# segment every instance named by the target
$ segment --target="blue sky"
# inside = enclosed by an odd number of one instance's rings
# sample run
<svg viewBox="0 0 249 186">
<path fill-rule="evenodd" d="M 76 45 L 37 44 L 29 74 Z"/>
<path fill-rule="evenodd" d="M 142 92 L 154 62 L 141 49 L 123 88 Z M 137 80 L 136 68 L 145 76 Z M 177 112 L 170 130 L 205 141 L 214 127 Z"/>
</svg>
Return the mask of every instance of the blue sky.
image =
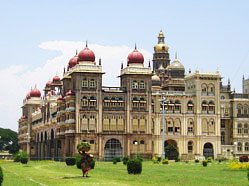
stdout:
<svg viewBox="0 0 249 186">
<path fill-rule="evenodd" d="M 176 51 L 186 70 L 214 71 L 218 68 L 226 83 L 229 77 L 233 88 L 240 92 L 242 75 L 249 77 L 249 1 L 216 0 L 202 1 L 159 0 L 149 1 L 133 1 L 129 0 L 125 1 L 109 0 L 104 1 L 90 0 L 51 1 L 47 0 L 39 1 L 26 0 L 20 1 L 16 0 L 6 1 L 1 0 L 0 5 L 0 53 L 1 57 L 0 70 L 2 80 L 0 83 L 10 92 L 17 92 L 6 96 L 5 90 L 0 93 L 0 109 L 0 126 L 16 130 L 18 117 L 20 117 L 20 108 L 22 100 L 26 93 L 36 82 L 40 90 L 44 83 L 54 74 L 62 72 L 62 63 L 66 66 L 70 56 L 74 56 L 75 48 L 84 48 L 83 42 L 88 40 L 90 49 L 92 45 L 97 47 L 95 53 L 96 57 L 107 56 L 101 60 L 105 65 L 103 70 L 109 73 L 104 80 L 104 85 L 119 85 L 111 79 L 116 77 L 119 73 L 119 68 L 121 61 L 125 61 L 130 49 L 137 43 L 138 49 L 145 52 L 145 61 L 152 59 L 153 47 L 157 41 L 157 36 L 160 29 L 164 31 L 172 59 Z M 127 54 L 123 54 L 119 47 L 126 47 Z M 36 75 L 42 70 L 44 75 Z M 115 63 L 117 67 L 109 69 Z M 47 67 L 52 65 L 50 72 Z M 17 113 L 13 118 L 13 111 Z M 11 82 L 6 83 L 6 75 L 7 80 Z M 12 111 L 12 114 L 5 113 Z M 61 62 L 56 64 L 56 60 Z"/>
</svg>

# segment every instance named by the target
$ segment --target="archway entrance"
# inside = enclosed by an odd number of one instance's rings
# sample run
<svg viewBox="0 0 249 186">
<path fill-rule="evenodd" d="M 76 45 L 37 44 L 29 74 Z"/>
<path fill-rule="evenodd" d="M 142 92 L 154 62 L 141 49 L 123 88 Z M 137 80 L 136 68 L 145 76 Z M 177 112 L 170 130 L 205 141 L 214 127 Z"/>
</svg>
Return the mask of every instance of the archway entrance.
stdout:
<svg viewBox="0 0 249 186">
<path fill-rule="evenodd" d="M 213 146 L 211 143 L 205 143 L 204 145 L 203 152 L 203 156 L 205 156 L 205 158 L 212 157 L 213 158 L 214 157 Z"/>
<path fill-rule="evenodd" d="M 104 158 L 106 161 L 110 161 L 117 157 L 122 157 L 122 151 L 121 142 L 120 144 L 119 140 L 115 139 L 111 139 L 107 141 L 105 145 L 104 152 Z"/>
</svg>

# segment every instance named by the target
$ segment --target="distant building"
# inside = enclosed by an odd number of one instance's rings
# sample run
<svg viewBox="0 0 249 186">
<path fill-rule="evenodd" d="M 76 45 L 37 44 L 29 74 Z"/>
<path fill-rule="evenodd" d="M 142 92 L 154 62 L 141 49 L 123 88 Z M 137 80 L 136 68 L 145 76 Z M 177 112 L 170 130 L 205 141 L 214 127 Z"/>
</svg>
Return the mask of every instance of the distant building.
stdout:
<svg viewBox="0 0 249 186">
<path fill-rule="evenodd" d="M 27 150 L 32 159 L 62 159 L 67 156 L 71 156 L 77 152 L 76 146 L 81 141 L 88 141 L 91 145 L 91 153 L 100 160 L 110 160 L 114 157 L 128 156 L 133 157 L 138 154 L 146 158 L 162 154 L 162 122 L 164 117 L 165 131 L 165 139 L 164 146 L 171 144 L 178 148 L 181 159 L 193 159 L 207 157 L 216 157 L 224 156 L 228 158 L 249 154 L 248 126 L 249 122 L 249 83 L 243 79 L 243 95 L 231 91 L 230 81 L 227 86 L 222 85 L 219 72 L 190 72 L 186 73 L 183 65 L 175 54 L 175 59 L 171 63 L 167 45 L 164 40 L 164 33 L 160 31 L 157 43 L 154 48 L 153 61 L 153 69 L 144 66 L 144 57 L 136 48 L 128 55 L 127 65 L 121 64 L 120 75 L 120 87 L 108 87 L 102 85 L 102 77 L 103 73 L 100 59 L 96 62 L 94 53 L 87 46 L 70 60 L 61 80 L 57 75 L 47 83 L 42 98 L 40 91 L 35 88 L 30 91 L 24 100 L 22 108 L 23 115 L 19 120 L 19 144 L 22 150 Z M 162 97 L 166 98 L 165 105 L 165 118 L 162 113 Z"/>
</svg>

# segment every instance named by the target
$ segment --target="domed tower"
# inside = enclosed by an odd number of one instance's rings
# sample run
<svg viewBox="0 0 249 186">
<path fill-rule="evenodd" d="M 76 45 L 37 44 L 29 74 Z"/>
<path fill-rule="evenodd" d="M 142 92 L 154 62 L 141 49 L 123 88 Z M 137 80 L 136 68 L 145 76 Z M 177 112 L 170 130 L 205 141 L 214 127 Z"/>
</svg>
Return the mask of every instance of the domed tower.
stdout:
<svg viewBox="0 0 249 186">
<path fill-rule="evenodd" d="M 170 64 L 170 60 L 168 51 L 169 47 L 168 46 L 165 42 L 164 39 L 165 39 L 164 34 L 161 29 L 161 31 L 159 33 L 158 39 L 158 43 L 154 46 L 153 63 L 153 72 L 154 70 L 157 74 L 158 72 L 158 70 L 161 65 L 165 68 Z"/>
</svg>

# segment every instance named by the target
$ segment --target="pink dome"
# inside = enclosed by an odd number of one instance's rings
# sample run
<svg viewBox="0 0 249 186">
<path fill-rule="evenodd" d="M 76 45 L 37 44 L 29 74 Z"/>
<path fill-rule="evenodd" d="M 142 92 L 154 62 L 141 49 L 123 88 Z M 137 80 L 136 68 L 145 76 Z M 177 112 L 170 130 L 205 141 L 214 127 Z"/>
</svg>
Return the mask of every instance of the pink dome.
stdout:
<svg viewBox="0 0 249 186">
<path fill-rule="evenodd" d="M 40 97 L 41 96 L 41 92 L 35 87 L 32 91 L 31 89 L 30 96 L 31 97 Z"/>
<path fill-rule="evenodd" d="M 89 61 L 94 62 L 95 60 L 95 56 L 94 52 L 87 47 L 81 51 L 80 52 L 78 56 L 78 61 Z"/>
<path fill-rule="evenodd" d="M 76 54 L 74 57 L 70 59 L 68 63 L 68 67 L 71 68 L 75 66 L 77 63 L 78 65 L 78 57 Z"/>
<path fill-rule="evenodd" d="M 143 54 L 139 52 L 136 48 L 136 46 L 134 50 L 134 51 L 129 54 L 127 60 L 128 60 L 128 64 L 133 63 L 139 63 L 143 64 L 144 60 Z"/>
<path fill-rule="evenodd" d="M 53 82 L 55 82 L 60 81 L 60 77 L 56 75 L 56 76 L 53 77 Z"/>
</svg>

